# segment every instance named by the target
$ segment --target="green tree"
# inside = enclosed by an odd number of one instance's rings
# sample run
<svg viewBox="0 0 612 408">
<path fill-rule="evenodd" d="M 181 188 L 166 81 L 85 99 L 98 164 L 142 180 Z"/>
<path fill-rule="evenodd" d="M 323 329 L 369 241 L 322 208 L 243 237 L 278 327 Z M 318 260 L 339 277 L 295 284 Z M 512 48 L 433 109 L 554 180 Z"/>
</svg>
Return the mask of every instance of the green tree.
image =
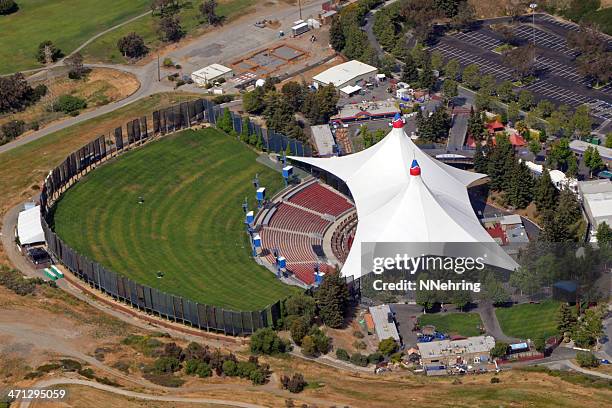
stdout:
<svg viewBox="0 0 612 408">
<path fill-rule="evenodd" d="M 584 159 L 584 164 L 589 168 L 590 172 L 590 176 L 592 177 L 594 173 L 605 168 L 605 166 L 597 148 L 589 146 L 585 152 L 583 157 Z"/>
<path fill-rule="evenodd" d="M 470 64 L 463 70 L 462 77 L 462 82 L 468 87 L 473 89 L 477 89 L 480 85 L 480 77 L 481 75 L 480 70 L 477 64 Z"/>
<path fill-rule="evenodd" d="M 500 358 L 505 356 L 508 352 L 509 346 L 507 343 L 503 342 L 496 342 L 494 347 L 493 348 L 490 352 L 491 357 L 495 359 L 496 358 Z"/>
<path fill-rule="evenodd" d="M 451 100 L 457 96 L 458 96 L 458 85 L 456 81 L 450 79 L 446 79 L 443 84 L 443 88 L 442 90 L 445 98 L 450 101 Z"/>
<path fill-rule="evenodd" d="M 481 143 L 477 141 L 474 154 L 474 169 L 476 172 L 486 174 L 488 171 L 488 159 L 486 149 L 486 147 L 483 147 Z"/>
<path fill-rule="evenodd" d="M 294 112 L 298 112 L 302 109 L 306 92 L 307 92 L 305 88 L 300 84 L 294 81 L 291 81 L 284 84 L 281 89 L 281 93 L 286 103 L 291 107 Z"/>
<path fill-rule="evenodd" d="M 458 79 L 460 71 L 460 66 L 458 61 L 454 57 L 447 62 L 447 63 L 444 69 L 444 73 L 446 78 L 449 79 L 456 81 Z"/>
<path fill-rule="evenodd" d="M 144 42 L 143 38 L 134 32 L 132 32 L 121 38 L 117 41 L 117 46 L 119 50 L 124 57 L 133 59 L 140 58 L 146 55 L 149 50 L 146 46 Z"/>
<path fill-rule="evenodd" d="M 339 360 L 344 361 L 349 361 L 350 359 L 350 357 L 348 353 L 345 349 L 339 348 L 337 348 L 336 351 L 336 356 Z"/>
<path fill-rule="evenodd" d="M 534 139 L 530 141 L 528 146 L 529 150 L 534 156 L 534 157 L 538 155 L 542 148 L 541 143 L 537 140 Z"/>
<path fill-rule="evenodd" d="M 379 342 L 378 349 L 379 352 L 385 356 L 388 356 L 394 353 L 398 350 L 398 345 L 396 341 L 392 338 L 386 338 Z"/>
<path fill-rule="evenodd" d="M 533 104 L 533 95 L 530 91 L 526 90 L 520 90 L 518 96 L 518 103 L 521 109 L 526 111 L 530 109 Z"/>
<path fill-rule="evenodd" d="M 441 52 L 437 50 L 436 50 L 431 53 L 431 55 L 430 60 L 432 69 L 436 70 L 440 72 L 442 70 L 443 66 L 443 56 Z"/>
<path fill-rule="evenodd" d="M 216 0 L 205 0 L 200 6 L 199 8 L 201 15 L 205 18 L 209 25 L 214 26 L 221 24 L 223 18 L 216 13 L 216 9 L 218 4 Z"/>
<path fill-rule="evenodd" d="M 599 366 L 599 359 L 591 352 L 589 352 L 579 351 L 576 356 L 576 360 L 580 367 L 587 368 L 594 368 Z"/>
<path fill-rule="evenodd" d="M 164 373 L 172 373 L 180 369 L 180 362 L 174 357 L 159 357 L 154 363 L 154 371 L 159 374 Z"/>
<path fill-rule="evenodd" d="M 513 101 L 508 104 L 508 110 L 507 117 L 508 115 L 508 120 L 513 122 L 513 123 L 520 119 L 520 107 L 518 102 L 514 101 Z"/>
<path fill-rule="evenodd" d="M 421 71 L 419 74 L 419 87 L 426 89 L 431 92 L 434 88 L 436 84 L 436 78 L 433 73 L 430 58 L 426 58 Z"/>
<path fill-rule="evenodd" d="M 559 334 L 563 335 L 566 333 L 570 333 L 574 331 L 577 321 L 576 317 L 570 306 L 563 302 L 560 306 L 556 316 L 557 328 Z"/>
<path fill-rule="evenodd" d="M 540 211 L 552 210 L 555 208 L 558 195 L 558 192 L 555 186 L 553 185 L 548 169 L 545 168 L 542 174 L 539 178 L 537 184 L 535 192 L 535 201 L 539 212 Z"/>
<path fill-rule="evenodd" d="M 167 42 L 177 42 L 186 34 L 182 27 L 179 20 L 178 16 L 166 14 L 162 15 L 158 22 L 157 30 L 160 40 Z"/>
<path fill-rule="evenodd" d="M 333 271 L 327 273 L 315 295 L 316 300 L 319 308 L 321 318 L 326 325 L 333 328 L 338 328 L 342 326 L 344 322 L 344 316 L 347 310 L 349 303 L 349 293 L 346 283 L 337 271 Z"/>
<path fill-rule="evenodd" d="M 296 344 L 300 345 L 305 337 L 308 333 L 310 328 L 310 323 L 307 319 L 303 317 L 298 317 L 300 318 L 295 319 L 291 324 L 290 330 L 292 339 Z"/>
<path fill-rule="evenodd" d="M 554 110 L 555 106 L 550 100 L 546 99 L 542 99 L 537 105 L 537 110 L 540 116 L 544 118 L 546 118 L 550 116 Z"/>
<path fill-rule="evenodd" d="M 497 87 L 496 92 L 500 99 L 501 100 L 506 103 L 514 101 L 516 97 L 513 84 L 507 80 L 500 83 Z"/>
<path fill-rule="evenodd" d="M 510 203 L 516 208 L 526 208 L 533 199 L 532 190 L 533 192 L 534 183 L 529 169 L 523 161 L 515 161 L 515 164 L 512 170 L 512 172 L 509 191 L 507 192 Z"/>
<path fill-rule="evenodd" d="M 573 115 L 571 121 L 573 127 L 578 134 L 580 138 L 585 138 L 590 135 L 592 126 L 592 122 L 588 107 L 587 105 L 580 105 L 576 110 Z"/>
<path fill-rule="evenodd" d="M 36 56 L 39 62 L 45 64 L 50 64 L 55 62 L 63 56 L 62 52 L 51 40 L 46 40 L 39 44 Z"/>
<path fill-rule="evenodd" d="M 418 71 L 417 66 L 412 56 L 413 55 L 408 54 L 405 59 L 405 63 L 402 69 L 401 81 L 411 84 L 419 79 L 419 75 Z"/>
<path fill-rule="evenodd" d="M 264 92 L 262 87 L 256 87 L 253 91 L 245 93 L 243 96 L 243 107 L 247 112 L 257 114 L 261 113 L 265 109 L 264 98 Z"/>
<path fill-rule="evenodd" d="M 605 144 L 603 145 L 608 148 L 612 148 L 612 133 L 608 133 L 606 136 Z"/>
<path fill-rule="evenodd" d="M 596 232 L 596 238 L 598 243 L 603 244 L 612 244 L 612 228 L 604 221 L 598 225 Z"/>
<path fill-rule="evenodd" d="M 312 337 L 307 335 L 302 339 L 301 348 L 302 354 L 309 357 L 313 357 L 317 355 L 317 349 L 313 338 Z"/>
<path fill-rule="evenodd" d="M 0 15 L 6 15 L 14 13 L 14 12 L 18 11 L 19 7 L 15 1 L 13 0 L 0 0 Z"/>
<path fill-rule="evenodd" d="M 340 52 L 344 49 L 345 43 L 345 39 L 343 29 L 341 23 L 340 18 L 334 17 L 331 22 L 330 31 L 330 43 L 332 47 L 335 51 Z"/>
<path fill-rule="evenodd" d="M 270 328 L 263 328 L 258 330 L 251 336 L 250 347 L 251 352 L 255 354 L 266 354 L 270 355 L 274 354 L 283 353 L 286 351 L 286 345 L 284 341 L 278 337 L 278 335 Z"/>
<path fill-rule="evenodd" d="M 316 308 L 316 303 L 313 297 L 301 293 L 294 295 L 290 296 L 285 302 L 285 310 L 288 316 L 289 315 L 299 316 L 303 317 L 310 323 L 312 322 L 315 316 Z"/>
</svg>

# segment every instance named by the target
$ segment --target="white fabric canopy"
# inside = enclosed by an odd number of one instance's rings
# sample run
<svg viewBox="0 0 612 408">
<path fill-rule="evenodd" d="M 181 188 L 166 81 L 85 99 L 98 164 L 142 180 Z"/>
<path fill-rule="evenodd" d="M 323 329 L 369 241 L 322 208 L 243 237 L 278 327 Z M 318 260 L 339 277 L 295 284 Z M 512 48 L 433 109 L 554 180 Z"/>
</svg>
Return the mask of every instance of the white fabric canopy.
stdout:
<svg viewBox="0 0 612 408">
<path fill-rule="evenodd" d="M 21 245 L 27 245 L 44 242 L 45 240 L 41 222 L 40 206 L 36 206 L 18 213 L 17 234 Z"/>
<path fill-rule="evenodd" d="M 358 218 L 358 224 L 353 244 L 342 270 L 343 276 L 361 277 L 362 273 L 361 266 L 361 242 L 430 242 L 434 243 L 453 242 L 486 243 L 490 253 L 491 244 L 495 242 L 478 220 L 470 203 L 466 187 L 486 175 L 466 171 L 441 163 L 420 150 L 405 133 L 401 126 L 403 122 L 394 121 L 394 128 L 383 140 L 368 149 L 346 156 L 326 158 L 288 157 L 292 159 L 312 165 L 334 174 L 346 183 L 355 201 Z M 513 270 L 519 265 L 499 247 L 494 247 L 500 250 L 488 258 L 487 264 Z M 410 176 L 410 168 L 414 159 L 420 167 L 420 175 Z"/>
</svg>

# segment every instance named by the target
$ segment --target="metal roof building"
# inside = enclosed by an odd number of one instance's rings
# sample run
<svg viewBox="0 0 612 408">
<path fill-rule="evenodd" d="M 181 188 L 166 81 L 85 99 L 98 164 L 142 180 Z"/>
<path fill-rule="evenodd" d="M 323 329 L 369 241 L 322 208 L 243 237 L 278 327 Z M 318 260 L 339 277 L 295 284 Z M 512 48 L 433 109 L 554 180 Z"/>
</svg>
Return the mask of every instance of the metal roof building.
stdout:
<svg viewBox="0 0 612 408">
<path fill-rule="evenodd" d="M 600 180 L 586 181 L 578 181 L 578 188 L 583 204 L 591 225 L 591 235 L 593 240 L 597 228 L 602 222 L 606 222 L 610 226 L 612 226 L 612 181 L 604 179 Z"/>
<path fill-rule="evenodd" d="M 324 157 L 332 156 L 334 152 L 333 151 L 333 146 L 336 145 L 329 125 L 318 125 L 316 126 L 311 126 L 312 137 L 318 152 L 319 156 Z"/>
<path fill-rule="evenodd" d="M 196 84 L 201 85 L 205 85 L 209 82 L 214 81 L 221 78 L 228 78 L 233 76 L 233 71 L 231 68 L 215 63 L 196 71 L 191 74 L 191 78 Z"/>
<path fill-rule="evenodd" d="M 324 85 L 333 84 L 338 89 L 346 87 L 348 85 L 352 85 L 361 80 L 365 80 L 373 76 L 378 72 L 377 68 L 356 60 L 352 60 L 330 68 L 313 77 L 313 80 L 320 85 Z"/>
<path fill-rule="evenodd" d="M 424 343 L 419 343 L 418 347 L 423 359 L 432 359 L 448 357 L 453 357 L 457 355 L 484 353 L 488 353 L 495 345 L 495 339 L 491 336 L 482 335 L 482 336 L 470 337 L 466 339 L 456 340 L 447 340 L 435 341 Z"/>
<path fill-rule="evenodd" d="M 378 306 L 374 306 L 369 308 L 370 313 L 374 322 L 375 329 L 377 337 L 381 341 L 388 338 L 392 338 L 399 343 L 400 341 L 400 337 L 389 305 L 382 305 Z"/>
</svg>

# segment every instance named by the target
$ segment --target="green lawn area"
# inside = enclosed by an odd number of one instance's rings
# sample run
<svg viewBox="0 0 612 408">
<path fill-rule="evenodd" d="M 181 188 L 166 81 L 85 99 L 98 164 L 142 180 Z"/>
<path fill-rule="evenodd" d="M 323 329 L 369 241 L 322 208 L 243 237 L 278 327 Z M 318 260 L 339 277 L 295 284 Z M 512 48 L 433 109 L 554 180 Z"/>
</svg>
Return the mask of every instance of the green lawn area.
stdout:
<svg viewBox="0 0 612 408">
<path fill-rule="evenodd" d="M 120 38 L 132 32 L 135 32 L 144 38 L 146 45 L 152 50 L 158 48 L 163 43 L 158 39 L 157 28 L 158 16 L 147 15 L 118 29 L 104 35 L 94 41 L 86 47 L 82 52 L 88 62 L 124 63 L 126 61 L 117 48 L 117 43 Z M 208 26 L 204 24 L 199 9 L 199 2 L 194 2 L 191 4 L 182 8 L 179 14 L 181 25 L 187 34 L 195 33 L 198 29 L 204 29 Z M 220 0 L 216 9 L 217 14 L 226 18 L 226 22 L 234 18 L 247 12 L 252 5 L 256 4 L 257 0 Z"/>
<path fill-rule="evenodd" d="M 482 325 L 480 317 L 477 313 L 465 313 L 460 312 L 456 313 L 446 313 L 426 314 L 419 317 L 419 326 L 431 325 L 435 326 L 437 331 L 447 334 L 458 334 L 462 336 L 477 336 L 481 334 L 479 327 Z"/>
<path fill-rule="evenodd" d="M 0 16 L 0 75 L 17 71 L 34 68 L 40 66 L 35 57 L 38 45 L 43 41 L 50 40 L 60 48 L 66 55 L 92 36 L 130 18 L 146 12 L 149 8 L 150 0 L 18 0 L 19 9 L 16 13 L 6 16 Z"/>
<path fill-rule="evenodd" d="M 495 311 L 502 330 L 507 336 L 525 339 L 529 338 L 534 339 L 540 336 L 548 337 L 557 334 L 556 314 L 561 303 L 551 300 L 547 300 L 538 304 L 527 304 L 517 305 L 507 308 L 497 308 Z"/>
<path fill-rule="evenodd" d="M 95 170 L 69 190 L 58 204 L 55 216 L 55 228 L 60 237 L 79 252 L 87 255 L 109 268 L 142 283 L 176 295 L 182 295 L 198 302 L 245 310 L 261 308 L 291 293 L 294 289 L 278 281 L 271 272 L 257 265 L 250 257 L 250 249 L 243 222 L 242 202 L 247 196 L 252 206 L 255 202 L 251 179 L 258 172 L 261 185 L 267 187 L 270 196 L 283 187 L 281 175 L 255 161 L 257 155 L 242 143 L 214 129 L 186 131 L 162 139 L 142 148 L 126 153 L 115 161 Z M 138 204 L 138 196 L 144 196 L 145 204 Z M 165 274 L 160 280 L 155 276 L 158 270 Z"/>
</svg>

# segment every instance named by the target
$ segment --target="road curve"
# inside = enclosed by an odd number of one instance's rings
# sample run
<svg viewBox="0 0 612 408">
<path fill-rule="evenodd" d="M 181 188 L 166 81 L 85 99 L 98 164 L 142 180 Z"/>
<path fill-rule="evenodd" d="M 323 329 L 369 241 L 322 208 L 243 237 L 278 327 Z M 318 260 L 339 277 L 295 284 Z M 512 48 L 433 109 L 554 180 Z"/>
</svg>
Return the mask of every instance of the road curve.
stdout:
<svg viewBox="0 0 612 408">
<path fill-rule="evenodd" d="M 228 406 L 244 408 L 265 408 L 265 406 L 235 401 L 205 398 L 172 396 L 172 394 L 162 395 L 153 395 L 136 392 L 114 387 L 92 381 L 67 378 L 55 378 L 39 381 L 32 387 L 37 388 L 45 388 L 60 385 L 78 385 L 85 386 L 112 393 L 128 397 L 151 401 L 193 403 Z M 19 406 L 21 408 L 26 408 L 30 407 L 30 400 L 22 400 Z"/>
</svg>

